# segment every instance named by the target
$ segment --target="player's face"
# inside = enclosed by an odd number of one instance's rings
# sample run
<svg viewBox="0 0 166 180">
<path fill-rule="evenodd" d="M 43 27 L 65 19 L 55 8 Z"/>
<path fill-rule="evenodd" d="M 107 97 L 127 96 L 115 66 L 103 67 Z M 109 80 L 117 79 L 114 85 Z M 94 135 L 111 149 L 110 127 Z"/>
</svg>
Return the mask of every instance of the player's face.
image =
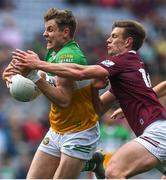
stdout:
<svg viewBox="0 0 166 180">
<path fill-rule="evenodd" d="M 125 44 L 126 46 L 125 42 L 127 41 L 123 38 L 123 34 L 124 30 L 123 28 L 119 28 L 117 27 L 112 30 L 114 31 L 112 31 L 110 36 L 107 40 L 107 44 L 108 54 L 112 56 L 117 55 L 121 53 L 124 53 L 126 49 Z"/>
<path fill-rule="evenodd" d="M 47 49 L 49 50 L 51 49 L 57 52 L 58 51 L 62 48 L 64 44 L 63 31 L 60 31 L 55 21 L 56 20 L 50 20 L 46 22 L 45 23 L 45 30 L 43 34 L 43 35 L 45 38 L 47 42 Z"/>
</svg>

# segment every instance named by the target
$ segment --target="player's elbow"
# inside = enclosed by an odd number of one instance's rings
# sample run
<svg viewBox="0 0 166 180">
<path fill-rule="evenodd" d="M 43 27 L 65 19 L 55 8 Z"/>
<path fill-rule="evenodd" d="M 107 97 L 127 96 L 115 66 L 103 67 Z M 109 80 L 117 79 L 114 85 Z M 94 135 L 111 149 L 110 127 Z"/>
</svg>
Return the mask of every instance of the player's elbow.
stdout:
<svg viewBox="0 0 166 180">
<path fill-rule="evenodd" d="M 166 88 L 166 81 L 163 81 L 163 84 L 165 90 Z"/>
</svg>

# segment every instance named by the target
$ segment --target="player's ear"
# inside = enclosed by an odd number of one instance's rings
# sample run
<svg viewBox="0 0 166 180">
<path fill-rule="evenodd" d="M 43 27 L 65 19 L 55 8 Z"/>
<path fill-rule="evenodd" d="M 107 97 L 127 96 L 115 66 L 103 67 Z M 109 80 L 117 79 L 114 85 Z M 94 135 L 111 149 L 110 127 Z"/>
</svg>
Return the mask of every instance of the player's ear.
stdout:
<svg viewBox="0 0 166 180">
<path fill-rule="evenodd" d="M 65 27 L 63 31 L 63 33 L 65 37 L 69 36 L 70 33 L 70 29 L 67 27 Z"/>
<path fill-rule="evenodd" d="M 128 39 L 127 37 L 125 41 L 126 47 L 131 47 L 133 43 L 133 38 L 132 37 L 128 37 Z"/>
</svg>

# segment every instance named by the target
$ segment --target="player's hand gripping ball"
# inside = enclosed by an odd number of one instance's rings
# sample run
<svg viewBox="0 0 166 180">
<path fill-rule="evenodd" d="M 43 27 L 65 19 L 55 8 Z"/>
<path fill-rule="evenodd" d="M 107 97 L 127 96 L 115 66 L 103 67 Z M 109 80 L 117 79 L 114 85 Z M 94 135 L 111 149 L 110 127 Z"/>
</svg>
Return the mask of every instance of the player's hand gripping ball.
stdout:
<svg viewBox="0 0 166 180">
<path fill-rule="evenodd" d="M 10 92 L 11 96 L 15 98 L 17 100 L 22 102 L 26 102 L 31 101 L 38 97 L 41 93 L 39 89 L 34 82 L 27 78 L 26 78 L 19 74 L 15 75 L 11 78 L 12 83 L 10 85 Z"/>
</svg>

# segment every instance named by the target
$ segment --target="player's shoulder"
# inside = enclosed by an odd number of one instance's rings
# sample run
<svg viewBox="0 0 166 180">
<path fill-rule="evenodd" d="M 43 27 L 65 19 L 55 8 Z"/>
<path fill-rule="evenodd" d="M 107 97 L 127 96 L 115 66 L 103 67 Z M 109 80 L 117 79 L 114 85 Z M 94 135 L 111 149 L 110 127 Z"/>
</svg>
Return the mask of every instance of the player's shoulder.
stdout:
<svg viewBox="0 0 166 180">
<path fill-rule="evenodd" d="M 134 53 L 126 52 L 127 53 L 119 54 L 110 58 L 110 60 L 112 60 L 114 62 L 118 63 L 119 62 L 121 64 L 127 64 L 140 63 L 140 59 L 138 54 Z"/>
<path fill-rule="evenodd" d="M 116 58 L 123 59 L 126 58 L 127 59 L 133 57 L 138 57 L 138 55 L 135 51 L 131 52 L 130 51 L 128 52 L 124 52 L 126 53 L 119 54 L 116 56 L 113 57 Z"/>
</svg>

